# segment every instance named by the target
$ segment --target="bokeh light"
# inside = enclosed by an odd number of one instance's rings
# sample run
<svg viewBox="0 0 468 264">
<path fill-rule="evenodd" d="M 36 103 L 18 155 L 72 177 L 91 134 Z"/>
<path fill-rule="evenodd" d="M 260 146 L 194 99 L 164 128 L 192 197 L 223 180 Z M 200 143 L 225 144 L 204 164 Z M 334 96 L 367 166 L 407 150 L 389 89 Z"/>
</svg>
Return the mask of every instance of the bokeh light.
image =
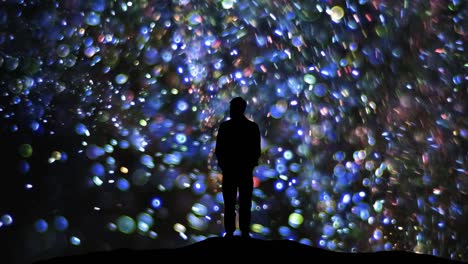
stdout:
<svg viewBox="0 0 468 264">
<path fill-rule="evenodd" d="M 252 222 L 253 237 L 268 239 L 292 239 L 302 243 L 331 250 L 361 252 L 387 250 L 402 250 L 466 260 L 467 239 L 468 145 L 466 51 L 466 4 L 462 1 L 367 1 L 363 0 L 315 1 L 186 0 L 174 1 L 141 0 L 39 1 L 2 1 L 0 12 L 0 127 L 2 141 L 2 180 L 0 187 L 0 231 L 14 230 L 13 234 L 0 236 L 13 258 L 29 262 L 40 257 L 125 247 L 148 248 L 183 246 L 210 236 L 223 234 L 221 175 L 213 152 L 219 123 L 226 119 L 230 99 L 240 95 L 248 101 L 247 116 L 259 124 L 262 137 L 262 157 L 255 171 Z"/>
</svg>

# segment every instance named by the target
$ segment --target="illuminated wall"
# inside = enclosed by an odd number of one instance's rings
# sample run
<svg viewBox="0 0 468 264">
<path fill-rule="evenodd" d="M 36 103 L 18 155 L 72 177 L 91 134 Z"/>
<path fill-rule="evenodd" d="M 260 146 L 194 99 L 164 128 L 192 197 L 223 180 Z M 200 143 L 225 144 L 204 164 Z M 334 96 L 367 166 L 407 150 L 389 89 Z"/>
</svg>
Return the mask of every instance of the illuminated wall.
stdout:
<svg viewBox="0 0 468 264">
<path fill-rule="evenodd" d="M 7 241 L 12 257 L 25 260 L 123 247 L 142 248 L 176 247 L 223 234 L 221 175 L 213 154 L 217 126 L 226 116 L 230 99 L 242 95 L 248 102 L 247 115 L 259 124 L 262 135 L 262 154 L 260 165 L 256 168 L 252 228 L 254 237 L 266 239 L 293 239 L 305 244 L 337 251 L 405 250 L 465 260 L 468 244 L 466 219 L 468 183 L 467 166 L 467 145 L 468 137 L 465 39 L 467 10 L 464 1 L 397 1 L 239 0 L 207 1 L 175 0 L 105 1 L 101 0 L 25 1 L 2 1 L 0 11 L 0 115 L 3 155 L 0 212 L 0 236 Z"/>
</svg>

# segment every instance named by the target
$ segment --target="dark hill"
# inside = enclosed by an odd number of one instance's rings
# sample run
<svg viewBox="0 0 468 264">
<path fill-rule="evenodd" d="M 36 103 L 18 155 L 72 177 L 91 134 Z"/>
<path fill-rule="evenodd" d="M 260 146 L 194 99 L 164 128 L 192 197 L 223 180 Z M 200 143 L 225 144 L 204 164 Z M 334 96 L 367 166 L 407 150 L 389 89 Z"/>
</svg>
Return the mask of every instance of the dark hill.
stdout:
<svg viewBox="0 0 468 264">
<path fill-rule="evenodd" d="M 253 260 L 280 262 L 296 260 L 307 261 L 314 264 L 323 263 L 376 263 L 380 262 L 391 263 L 421 263 L 425 264 L 438 263 L 448 263 L 446 264 L 464 263 L 434 256 L 400 251 L 392 251 L 365 253 L 345 253 L 325 250 L 301 244 L 295 241 L 281 240 L 272 240 L 244 239 L 237 237 L 230 239 L 214 237 L 184 247 L 171 249 L 138 250 L 122 249 L 110 251 L 96 252 L 82 255 L 59 257 L 47 260 L 38 261 L 34 264 L 80 263 L 137 263 L 140 261 L 149 261 L 159 262 L 163 260 L 169 260 L 175 263 L 181 263 L 178 261 L 194 261 L 206 263 L 214 263 L 238 261 L 244 261 L 251 264 Z"/>
</svg>

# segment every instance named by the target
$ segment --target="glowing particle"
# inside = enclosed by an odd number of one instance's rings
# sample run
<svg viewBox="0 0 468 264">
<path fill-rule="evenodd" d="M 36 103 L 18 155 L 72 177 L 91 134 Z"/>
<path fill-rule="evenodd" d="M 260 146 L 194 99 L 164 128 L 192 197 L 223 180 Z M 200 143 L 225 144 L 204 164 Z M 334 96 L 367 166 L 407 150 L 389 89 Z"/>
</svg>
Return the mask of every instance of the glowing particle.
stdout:
<svg viewBox="0 0 468 264">
<path fill-rule="evenodd" d="M 125 84 L 128 80 L 128 76 L 126 74 L 120 73 L 122 74 L 118 74 L 115 78 L 115 80 L 117 84 Z"/>
<path fill-rule="evenodd" d="M 346 168 L 341 164 L 337 164 L 334 169 L 334 175 L 339 178 L 341 178 L 345 176 L 346 172 Z"/>
<path fill-rule="evenodd" d="M 273 118 L 280 119 L 284 114 L 287 111 L 288 105 L 285 101 L 281 100 L 282 101 L 278 101 L 275 105 L 271 106 L 270 111 L 270 113 Z"/>
<path fill-rule="evenodd" d="M 203 205 L 199 203 L 195 203 L 192 207 L 192 212 L 197 215 L 200 216 L 204 216 L 208 213 L 208 209 Z"/>
<path fill-rule="evenodd" d="M 75 132 L 79 135 L 83 135 L 90 136 L 90 133 L 86 126 L 84 124 L 78 123 L 75 127 Z"/>
<path fill-rule="evenodd" d="M 302 215 L 298 213 L 293 213 L 289 215 L 288 222 L 290 226 L 296 228 L 300 226 L 302 224 L 304 219 Z"/>
<path fill-rule="evenodd" d="M 89 46 L 91 47 L 87 47 L 84 49 L 84 53 L 86 57 L 90 58 L 94 56 L 98 51 L 99 50 L 95 47 L 93 46 Z"/>
<path fill-rule="evenodd" d="M 331 18 L 334 22 L 338 22 L 342 19 L 344 15 L 344 11 L 342 7 L 338 6 L 333 6 L 329 12 L 329 14 Z"/>
<path fill-rule="evenodd" d="M 104 147 L 104 151 L 107 153 L 112 153 L 114 150 L 113 146 L 108 144 L 107 143 Z"/>
<path fill-rule="evenodd" d="M 206 187 L 207 187 L 205 183 L 203 181 L 199 180 L 200 181 L 196 181 L 192 186 L 193 186 L 193 192 L 196 194 L 202 194 L 206 191 Z"/>
<path fill-rule="evenodd" d="M 48 227 L 48 226 L 47 222 L 43 219 L 40 219 L 36 221 L 34 225 L 37 232 L 41 233 L 45 233 L 47 231 Z"/>
<path fill-rule="evenodd" d="M 4 63 L 5 61 L 4 65 L 8 71 L 13 71 L 17 69 L 19 65 L 19 59 L 15 57 L 11 57 L 9 56 L 5 58 Z"/>
<path fill-rule="evenodd" d="M 183 174 L 180 174 L 176 179 L 176 184 L 180 189 L 184 189 L 189 188 L 191 184 L 191 180 L 190 179 L 187 175 Z"/>
<path fill-rule="evenodd" d="M 149 237 L 153 239 L 157 238 L 158 236 L 159 235 L 155 232 L 154 231 L 150 231 L 149 233 Z"/>
<path fill-rule="evenodd" d="M 326 245 L 326 241 L 322 239 L 321 240 L 320 239 L 318 243 L 320 247 L 325 247 Z"/>
<path fill-rule="evenodd" d="M 374 169 L 374 162 L 372 161 L 367 161 L 365 164 L 365 166 L 366 170 L 371 171 Z"/>
<path fill-rule="evenodd" d="M 58 46 L 56 51 L 58 56 L 63 58 L 68 56 L 70 52 L 70 48 L 69 46 L 65 44 L 62 44 Z"/>
<path fill-rule="evenodd" d="M 100 12 L 104 11 L 106 7 L 106 1 L 104 0 L 93 0 L 95 1 L 90 1 L 91 8 L 93 11 Z"/>
<path fill-rule="evenodd" d="M 229 9 L 233 8 L 235 1 L 236 0 L 222 0 L 222 7 L 225 9 Z"/>
<path fill-rule="evenodd" d="M 81 242 L 80 238 L 79 238 L 75 236 L 71 236 L 70 239 L 70 243 L 73 245 L 78 246 L 82 243 Z"/>
<path fill-rule="evenodd" d="M 139 122 L 139 123 L 142 127 L 146 127 L 147 125 L 147 121 L 143 119 L 142 118 Z"/>
<path fill-rule="evenodd" d="M 55 229 L 59 231 L 63 231 L 67 229 L 68 227 L 68 221 L 65 217 L 61 216 L 56 216 L 54 220 L 54 225 Z"/>
<path fill-rule="evenodd" d="M 28 162 L 24 160 L 21 160 L 19 166 L 18 170 L 19 170 L 20 173 L 25 174 L 30 170 L 30 166 Z"/>
<path fill-rule="evenodd" d="M 105 153 L 104 149 L 98 146 L 94 145 L 89 145 L 86 150 L 86 155 L 88 158 L 93 160 L 96 159 L 105 154 Z"/>
<path fill-rule="evenodd" d="M 58 151 L 53 151 L 51 155 L 51 159 L 57 160 L 61 160 L 62 158 L 62 153 Z"/>
<path fill-rule="evenodd" d="M 393 249 L 393 247 L 391 243 L 390 242 L 386 242 L 384 245 L 384 249 L 387 251 L 389 251 Z"/>
<path fill-rule="evenodd" d="M 146 232 L 153 226 L 154 222 L 153 218 L 150 214 L 146 213 L 140 213 L 137 217 L 137 226 L 140 231 L 145 232 Z"/>
<path fill-rule="evenodd" d="M 264 226 L 260 224 L 254 223 L 256 224 L 252 224 L 251 228 L 253 232 L 257 233 L 261 233 L 264 228 Z"/>
<path fill-rule="evenodd" d="M 380 167 L 376 169 L 374 173 L 375 176 L 377 177 L 381 177 L 383 175 L 383 171 Z"/>
<path fill-rule="evenodd" d="M 180 144 L 182 144 L 186 142 L 187 140 L 187 138 L 185 134 L 179 133 L 174 137 L 176 137 L 176 141 Z"/>
<path fill-rule="evenodd" d="M 99 25 L 101 20 L 100 15 L 99 13 L 91 12 L 86 16 L 85 20 L 86 24 L 90 25 L 91 26 L 95 26 Z"/>
<path fill-rule="evenodd" d="M 312 242 L 311 240 L 306 238 L 303 238 L 299 240 L 299 243 L 309 246 L 312 246 Z"/>
<path fill-rule="evenodd" d="M 357 43 L 353 42 L 352 41 L 349 45 L 350 50 L 352 51 L 356 51 L 358 48 L 358 47 Z"/>
<path fill-rule="evenodd" d="M 31 130 L 36 131 L 40 128 L 40 124 L 36 121 L 32 121 L 30 125 L 31 129 Z"/>
<path fill-rule="evenodd" d="M 127 174 L 128 172 L 128 168 L 127 168 L 123 166 L 120 168 L 120 172 L 124 174 Z"/>
<path fill-rule="evenodd" d="M 170 153 L 164 156 L 163 158 L 163 162 L 167 164 L 173 165 L 177 165 L 181 162 L 182 156 L 181 154 L 176 152 L 177 153 Z"/>
<path fill-rule="evenodd" d="M 175 231 L 181 233 L 185 233 L 186 231 L 186 227 L 183 225 L 179 223 L 175 223 L 173 227 Z"/>
<path fill-rule="evenodd" d="M 376 240 L 381 240 L 383 236 L 383 232 L 379 229 L 376 229 L 373 233 L 373 238 Z"/>
<path fill-rule="evenodd" d="M 385 27 L 381 25 L 378 25 L 375 27 L 375 31 L 376 33 L 379 37 L 383 37 L 388 34 L 388 29 Z M 437 53 L 437 50 L 436 51 Z"/>
<path fill-rule="evenodd" d="M 463 81 L 463 77 L 461 75 L 457 75 L 452 78 L 452 82 L 457 85 L 461 84 Z"/>
<path fill-rule="evenodd" d="M 158 198 L 153 198 L 151 202 L 152 207 L 156 209 L 161 207 L 162 203 L 160 199 Z"/>
<path fill-rule="evenodd" d="M 205 230 L 207 227 L 207 223 L 206 218 L 201 217 L 194 215 L 196 214 L 189 213 L 187 217 L 190 227 L 196 230 Z"/>
<path fill-rule="evenodd" d="M 371 183 L 370 179 L 366 178 L 365 177 L 362 181 L 362 185 L 368 187 L 369 187 Z"/>
<path fill-rule="evenodd" d="M 339 151 L 337 152 L 333 155 L 333 159 L 337 161 L 341 161 L 340 162 L 344 160 L 346 156 L 344 152 L 343 151 Z"/>
<path fill-rule="evenodd" d="M 104 183 L 103 182 L 98 176 L 94 176 L 93 178 L 93 182 L 96 186 L 100 186 Z"/>
<path fill-rule="evenodd" d="M 333 236 L 333 235 L 335 232 L 335 230 L 333 226 L 328 224 L 327 224 L 322 228 L 322 232 L 324 236 L 329 237 Z"/>
<path fill-rule="evenodd" d="M 13 222 L 13 218 L 12 216 L 8 214 L 5 214 L 0 217 L 0 223 L 2 223 L 7 226 L 11 225 Z"/>
<path fill-rule="evenodd" d="M 284 183 L 281 181 L 277 181 L 275 184 L 275 189 L 279 191 L 283 189 L 284 187 Z"/>
<path fill-rule="evenodd" d="M 161 56 L 164 62 L 170 62 L 172 59 L 172 53 L 171 53 L 168 51 L 164 51 Z"/>
<path fill-rule="evenodd" d="M 117 229 L 117 225 L 113 223 L 108 223 L 107 228 L 112 231 L 116 231 Z"/>
<path fill-rule="evenodd" d="M 375 201 L 373 205 L 374 211 L 378 213 L 382 212 L 383 208 L 384 200 L 379 200 Z"/>
<path fill-rule="evenodd" d="M 366 221 L 370 216 L 369 212 L 367 208 L 362 208 L 358 209 L 359 211 L 359 216 L 362 220 Z"/>
<path fill-rule="evenodd" d="M 319 84 L 315 85 L 314 90 L 314 94 L 319 97 L 322 97 L 326 95 L 328 88 L 325 84 L 321 83 L 317 83 Z"/>
<path fill-rule="evenodd" d="M 126 191 L 130 188 L 130 184 L 129 184 L 128 180 L 124 179 L 125 178 L 120 178 L 118 179 L 116 184 L 118 189 L 122 191 Z"/>
<path fill-rule="evenodd" d="M 283 163 L 280 163 L 276 164 L 275 168 L 278 173 L 285 173 L 287 169 L 286 165 Z"/>
<path fill-rule="evenodd" d="M 146 232 L 148 231 L 150 227 L 144 222 L 138 222 L 137 225 L 138 230 L 143 231 L 141 232 Z"/>
<path fill-rule="evenodd" d="M 328 249 L 333 251 L 334 250 L 336 249 L 336 245 L 335 241 L 328 241 L 327 243 L 327 247 Z"/>
<path fill-rule="evenodd" d="M 361 150 L 357 152 L 357 158 L 360 160 L 364 160 L 366 158 L 367 154 L 365 150 Z"/>
<path fill-rule="evenodd" d="M 119 217 L 116 222 L 118 230 L 123 233 L 126 234 L 130 234 L 134 232 L 136 228 L 136 225 L 134 219 L 128 216 L 124 215 L 123 215 Z"/>
<path fill-rule="evenodd" d="M 385 217 L 382 221 L 383 224 L 385 225 L 389 225 L 391 223 L 391 219 L 387 217 Z"/>
<path fill-rule="evenodd" d="M 153 65 L 157 63 L 158 59 L 158 53 L 157 49 L 153 48 L 148 48 L 144 51 L 143 58 L 145 63 L 149 65 Z"/>
<path fill-rule="evenodd" d="M 195 12 L 192 12 L 192 13 L 188 15 L 188 20 L 189 24 L 193 25 L 197 25 L 203 22 L 203 19 L 201 15 Z"/>
<path fill-rule="evenodd" d="M 31 145 L 29 144 L 22 144 L 21 146 L 20 144 L 19 151 L 18 149 L 20 155 L 25 158 L 31 157 L 32 153 L 33 153 L 33 149 Z"/>
<path fill-rule="evenodd" d="M 346 204 L 350 202 L 351 200 L 351 195 L 349 194 L 345 194 L 344 196 L 343 194 L 342 202 Z"/>
<path fill-rule="evenodd" d="M 147 154 L 140 156 L 140 163 L 144 165 L 149 168 L 154 168 L 155 166 L 153 159 L 154 158 L 149 155 L 145 155 Z"/>
<path fill-rule="evenodd" d="M 293 46 L 297 47 L 301 47 L 303 44 L 302 38 L 300 36 L 298 37 L 294 37 L 292 38 L 292 42 Z"/>
<path fill-rule="evenodd" d="M 278 232 L 281 236 L 286 237 L 290 235 L 292 231 L 291 230 L 289 227 L 285 226 L 281 226 L 278 228 Z"/>
<path fill-rule="evenodd" d="M 98 163 L 94 163 L 91 167 L 90 169 L 93 174 L 97 176 L 103 176 L 105 173 L 105 168 L 102 164 Z"/>
<path fill-rule="evenodd" d="M 127 140 L 121 140 L 119 143 L 119 147 L 123 149 L 128 149 L 126 148 L 130 147 L 130 142 L 129 144 Z"/>
<path fill-rule="evenodd" d="M 287 160 L 291 160 L 293 157 L 293 153 L 289 150 L 288 150 L 283 153 L 283 157 Z"/>
</svg>

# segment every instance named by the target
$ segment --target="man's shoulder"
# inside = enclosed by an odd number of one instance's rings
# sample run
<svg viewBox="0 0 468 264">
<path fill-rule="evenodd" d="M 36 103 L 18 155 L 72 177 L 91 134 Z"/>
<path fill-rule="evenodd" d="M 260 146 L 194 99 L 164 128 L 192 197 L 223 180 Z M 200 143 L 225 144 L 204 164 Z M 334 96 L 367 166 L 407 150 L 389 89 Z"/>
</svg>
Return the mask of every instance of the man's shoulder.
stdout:
<svg viewBox="0 0 468 264">
<path fill-rule="evenodd" d="M 231 122 L 230 121 L 232 120 L 224 120 L 226 121 L 222 121 L 220 124 L 220 127 L 226 126 L 230 124 Z"/>
<path fill-rule="evenodd" d="M 218 130 L 223 130 L 228 129 L 229 131 L 229 127 L 232 126 L 229 124 L 233 123 L 229 121 L 231 120 L 226 120 L 222 122 L 221 122 L 219 126 Z"/>
<path fill-rule="evenodd" d="M 255 128 L 259 128 L 258 124 L 255 122 L 251 120 L 248 120 L 248 121 L 250 125 L 251 126 Z"/>
</svg>

